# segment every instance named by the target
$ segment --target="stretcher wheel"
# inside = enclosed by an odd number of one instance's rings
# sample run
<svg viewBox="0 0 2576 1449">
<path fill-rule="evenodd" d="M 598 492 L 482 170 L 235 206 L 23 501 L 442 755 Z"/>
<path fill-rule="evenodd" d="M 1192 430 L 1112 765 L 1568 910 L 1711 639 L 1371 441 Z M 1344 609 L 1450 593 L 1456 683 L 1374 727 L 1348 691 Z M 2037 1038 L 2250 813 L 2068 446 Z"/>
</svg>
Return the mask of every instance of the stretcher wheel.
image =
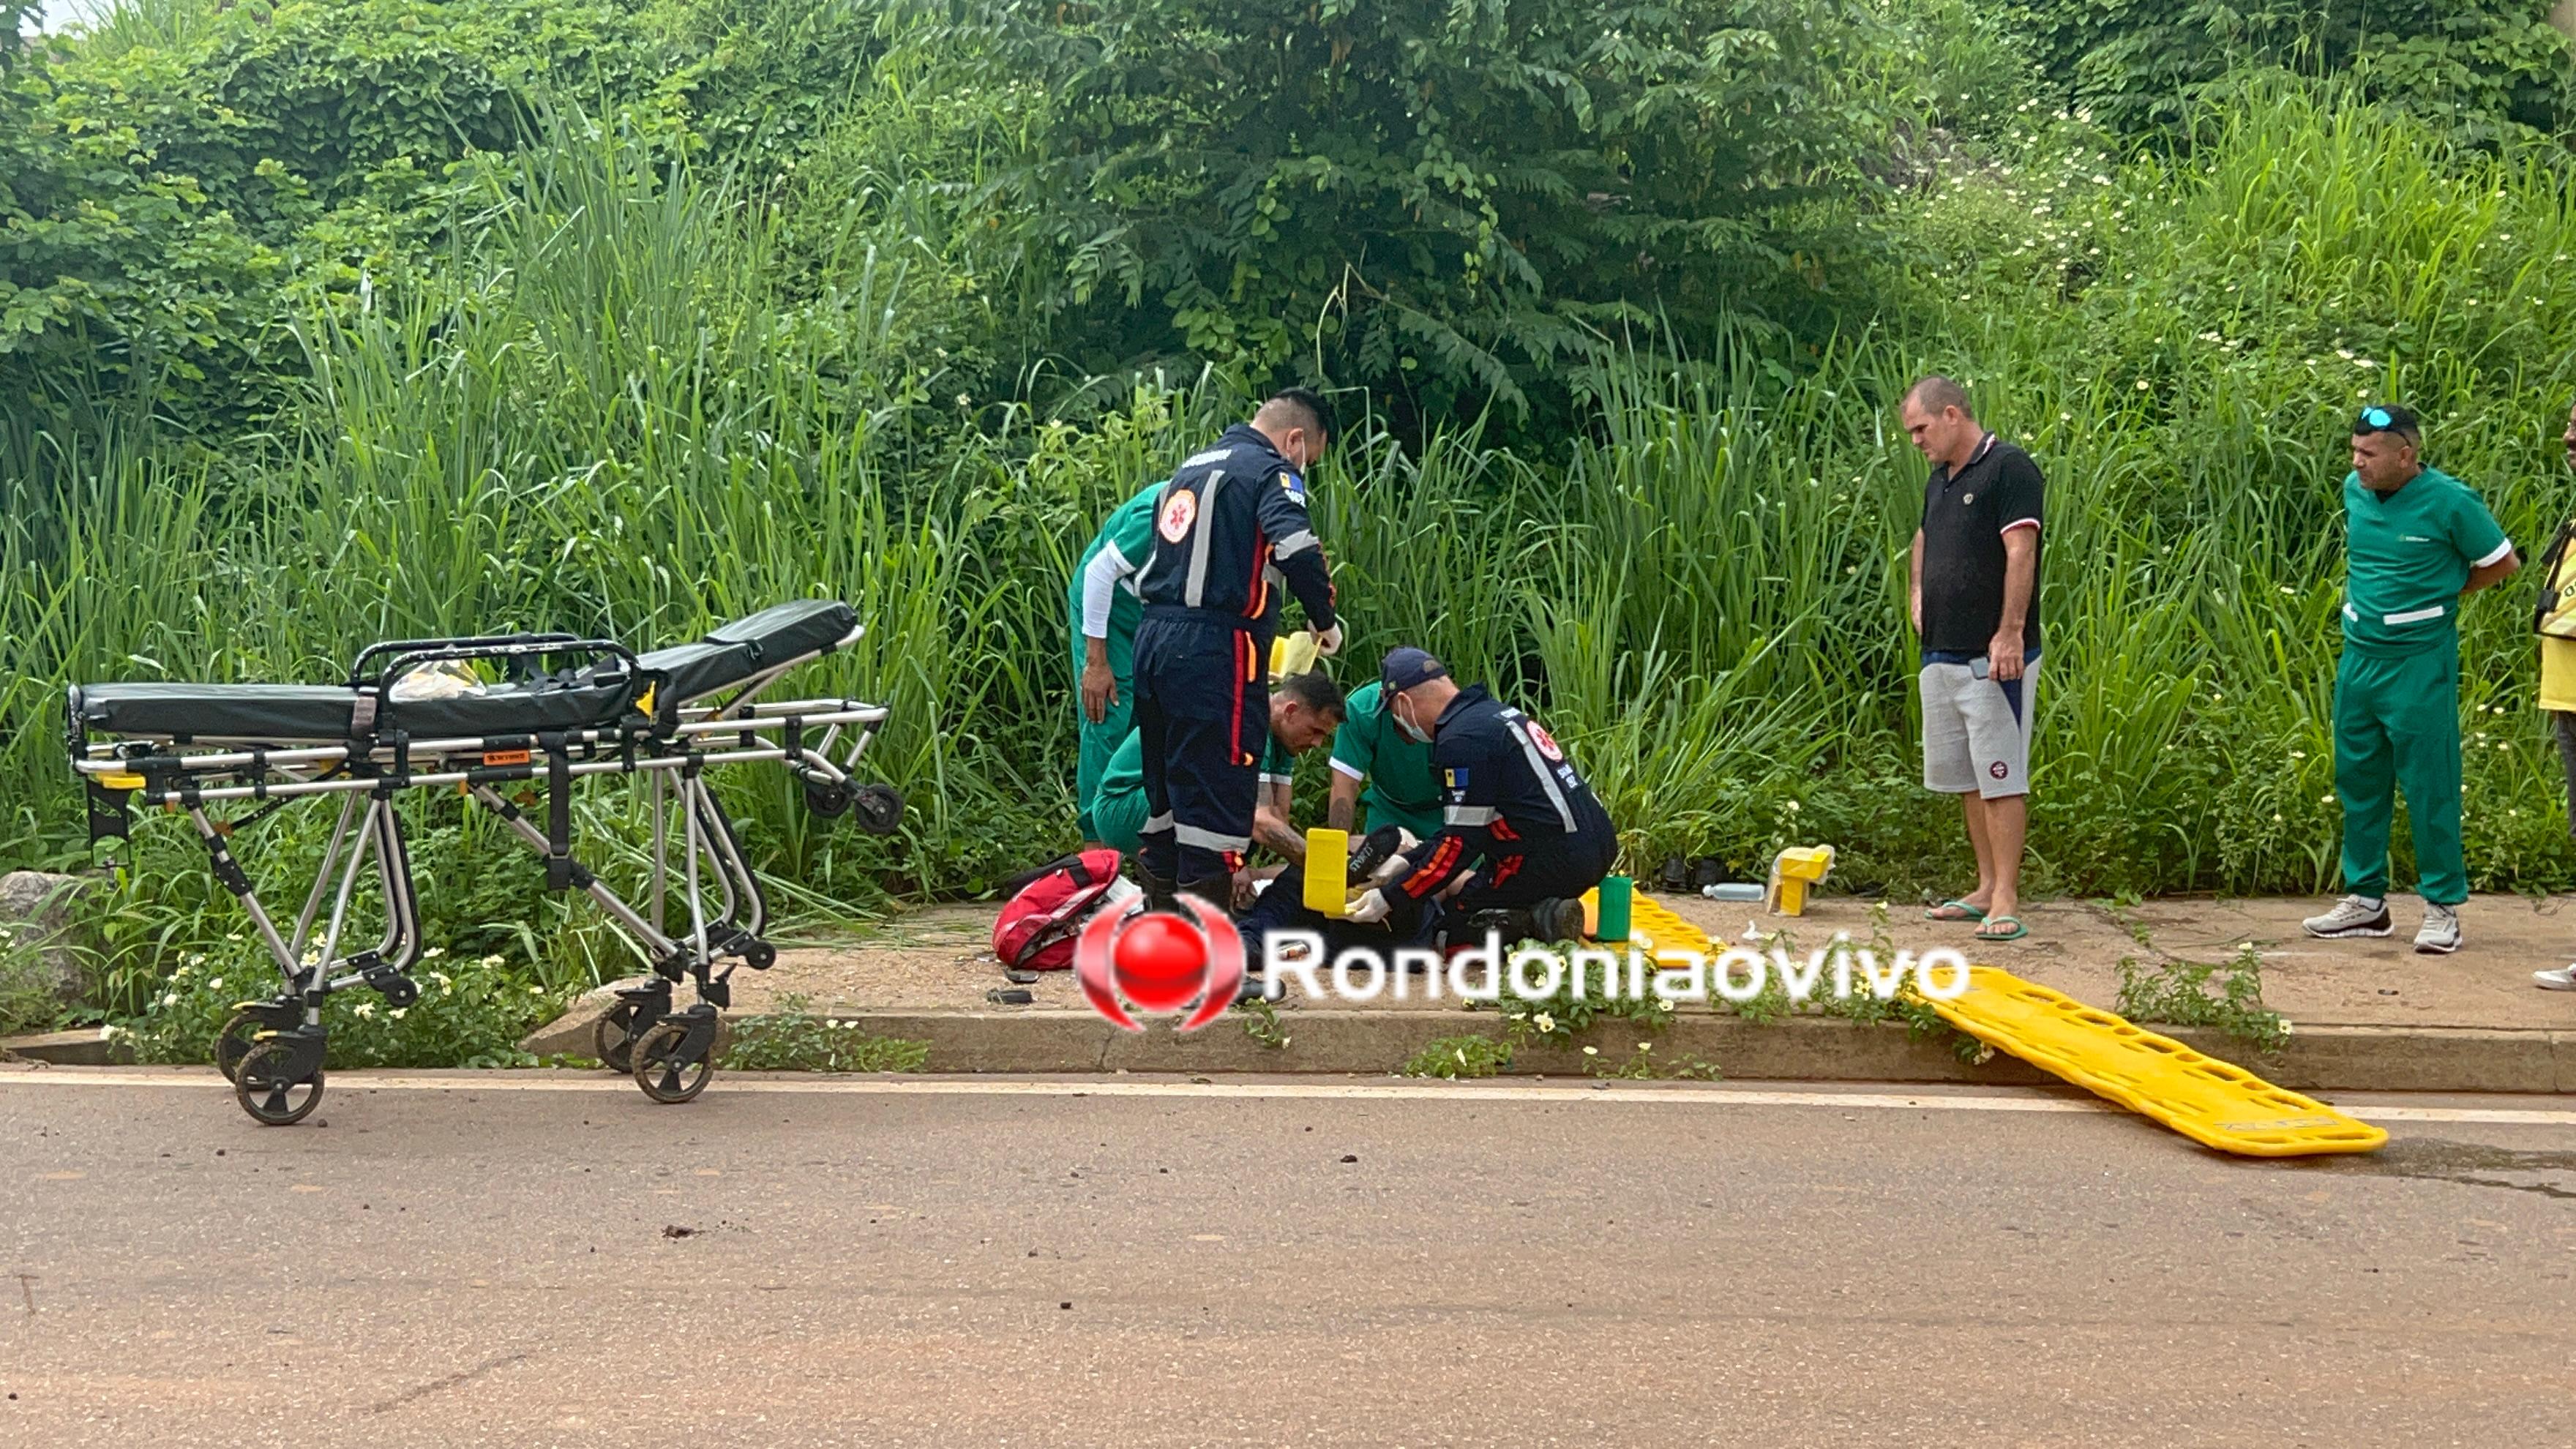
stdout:
<svg viewBox="0 0 2576 1449">
<path fill-rule="evenodd" d="M 317 1066 L 299 1081 L 294 1074 L 297 1047 L 284 1039 L 253 1044 L 239 1060 L 234 1080 L 237 1101 L 248 1114 L 265 1126 L 293 1125 L 312 1113 L 322 1100 L 325 1073 Z"/>
<path fill-rule="evenodd" d="M 810 812 L 821 818 L 834 819 L 848 813 L 856 799 L 856 791 L 846 783 L 808 780 L 804 788 L 805 800 Z"/>
<path fill-rule="evenodd" d="M 777 950 L 774 944 L 764 940 L 754 940 L 743 946 L 740 953 L 744 964 L 755 971 L 766 971 L 776 964 Z"/>
<path fill-rule="evenodd" d="M 679 1061 L 675 1055 L 689 1034 L 686 1023 L 668 1020 L 648 1030 L 634 1043 L 632 1072 L 640 1088 L 655 1102 L 670 1104 L 686 1103 L 702 1092 L 713 1076 L 714 1043 L 710 1044 L 705 1054 L 693 1061 Z"/>
<path fill-rule="evenodd" d="M 636 1041 L 634 1026 L 637 1010 L 633 1003 L 617 1001 L 595 1026 L 595 1056 L 609 1068 L 620 1073 L 631 1073 L 634 1064 L 633 1051 Z"/>
<path fill-rule="evenodd" d="M 239 1065 L 252 1048 L 259 1033 L 270 1028 L 268 1023 L 258 1015 L 247 1010 L 235 1014 L 220 1031 L 214 1046 L 215 1063 L 228 1081 L 237 1081 Z"/>
<path fill-rule="evenodd" d="M 871 784 L 858 789 L 855 801 L 858 827 L 865 833 L 880 836 L 892 836 L 900 829 L 904 803 L 901 794 L 889 785 Z"/>
</svg>

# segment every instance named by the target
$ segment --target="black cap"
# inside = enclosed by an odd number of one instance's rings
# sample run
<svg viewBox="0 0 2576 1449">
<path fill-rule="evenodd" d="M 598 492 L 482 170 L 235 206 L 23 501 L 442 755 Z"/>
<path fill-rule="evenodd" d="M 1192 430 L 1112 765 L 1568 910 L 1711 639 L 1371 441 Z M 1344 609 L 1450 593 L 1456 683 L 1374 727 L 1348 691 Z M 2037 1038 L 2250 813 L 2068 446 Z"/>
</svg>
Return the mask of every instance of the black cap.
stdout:
<svg viewBox="0 0 2576 1449">
<path fill-rule="evenodd" d="M 2398 434 L 2411 440 L 2420 439 L 2421 431 L 2417 416 L 2405 407 L 2391 404 L 2373 404 L 2360 411 L 2353 424 L 2353 436 L 2357 437 L 2386 432 Z"/>
<path fill-rule="evenodd" d="M 1416 647 L 1404 646 L 1389 650 L 1383 661 L 1380 680 L 1385 692 L 1396 693 L 1406 691 L 1430 681 L 1450 676 L 1447 667 L 1426 651 Z"/>
</svg>

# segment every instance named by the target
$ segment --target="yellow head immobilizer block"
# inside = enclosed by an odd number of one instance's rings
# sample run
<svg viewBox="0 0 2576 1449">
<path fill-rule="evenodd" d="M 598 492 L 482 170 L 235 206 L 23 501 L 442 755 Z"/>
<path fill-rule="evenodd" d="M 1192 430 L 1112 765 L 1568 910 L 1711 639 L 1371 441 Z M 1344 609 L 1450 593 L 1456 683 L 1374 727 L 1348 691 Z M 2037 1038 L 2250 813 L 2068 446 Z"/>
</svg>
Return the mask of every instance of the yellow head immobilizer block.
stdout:
<svg viewBox="0 0 2576 1449">
<path fill-rule="evenodd" d="M 1306 852 L 1302 880 L 1302 900 L 1307 907 L 1328 917 L 1338 919 L 1346 914 L 1349 843 L 1348 831 L 1313 826 L 1306 833 Z"/>
</svg>

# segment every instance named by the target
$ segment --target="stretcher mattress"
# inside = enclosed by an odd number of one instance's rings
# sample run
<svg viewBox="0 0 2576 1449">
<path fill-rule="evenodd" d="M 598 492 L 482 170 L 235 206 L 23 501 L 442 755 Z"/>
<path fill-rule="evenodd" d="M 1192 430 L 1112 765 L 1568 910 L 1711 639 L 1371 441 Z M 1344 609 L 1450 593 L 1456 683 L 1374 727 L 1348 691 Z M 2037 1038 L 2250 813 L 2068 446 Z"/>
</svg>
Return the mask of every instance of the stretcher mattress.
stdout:
<svg viewBox="0 0 2576 1449">
<path fill-rule="evenodd" d="M 631 677 L 620 663 L 573 676 L 491 686 L 484 693 L 441 699 L 384 702 L 376 708 L 371 734 L 403 731 L 418 739 L 524 734 L 612 726 L 629 717 L 646 684 L 658 686 L 661 701 L 687 702 L 738 685 L 769 669 L 838 644 L 856 625 L 850 607 L 833 601 L 798 601 L 726 624 L 695 642 L 641 655 L 642 679 Z M 362 696 L 373 699 L 375 690 L 330 686 L 158 682 L 75 686 L 69 706 L 84 731 L 117 737 L 246 743 L 339 742 L 352 738 Z"/>
</svg>

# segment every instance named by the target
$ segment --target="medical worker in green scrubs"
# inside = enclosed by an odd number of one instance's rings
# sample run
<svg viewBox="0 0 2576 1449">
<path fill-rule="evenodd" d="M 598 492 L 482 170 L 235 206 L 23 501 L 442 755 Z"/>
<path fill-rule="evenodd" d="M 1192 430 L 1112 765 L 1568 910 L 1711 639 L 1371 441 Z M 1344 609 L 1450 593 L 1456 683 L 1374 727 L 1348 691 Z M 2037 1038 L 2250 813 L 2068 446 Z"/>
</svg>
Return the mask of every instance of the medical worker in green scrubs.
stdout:
<svg viewBox="0 0 2576 1449">
<path fill-rule="evenodd" d="M 2517 571 L 2520 563 L 2511 544 L 2478 495 L 2457 480 L 2420 462 L 2420 424 L 2407 408 L 2379 404 L 2363 410 L 2352 427 L 2353 471 L 2342 486 L 2348 534 L 2348 576 L 2333 718 L 2337 786 L 2345 816 L 2341 866 L 2348 895 L 2326 913 L 2303 922 L 2310 935 L 2329 938 L 2390 936 L 2388 853 L 2396 788 L 2403 788 L 2409 807 L 2424 918 L 2414 946 L 2422 954 L 2448 954 L 2462 944 L 2457 908 L 2468 896 L 2459 822 L 2462 775 L 2458 706 L 2459 614 L 2463 598 Z"/>
<path fill-rule="evenodd" d="M 1158 480 L 1113 511 L 1087 546 L 1067 586 L 1073 662 L 1078 688 L 1078 751 L 1076 793 L 1081 837 L 1088 846 L 1103 841 L 1089 807 L 1111 758 L 1132 731 L 1133 638 L 1141 616 L 1141 603 L 1134 589 L 1134 575 L 1151 554 L 1155 505 L 1166 483 Z"/>
</svg>

